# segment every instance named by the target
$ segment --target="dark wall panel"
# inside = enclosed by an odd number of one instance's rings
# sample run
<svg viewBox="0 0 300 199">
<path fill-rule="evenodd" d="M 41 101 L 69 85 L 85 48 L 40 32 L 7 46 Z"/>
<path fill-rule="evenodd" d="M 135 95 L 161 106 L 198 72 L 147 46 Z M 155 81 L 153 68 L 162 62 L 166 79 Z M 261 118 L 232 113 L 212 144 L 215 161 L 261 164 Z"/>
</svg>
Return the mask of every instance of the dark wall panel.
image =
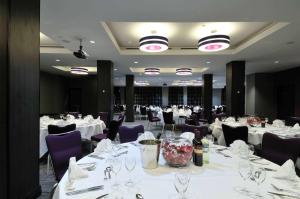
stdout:
<svg viewBox="0 0 300 199">
<path fill-rule="evenodd" d="M 169 101 L 169 105 L 183 105 L 183 87 L 169 87 L 169 93 L 168 97 Z"/>
<path fill-rule="evenodd" d="M 134 90 L 134 104 L 143 105 L 154 105 L 161 106 L 162 104 L 162 87 L 135 87 Z M 127 96 L 127 93 L 126 94 Z"/>
<path fill-rule="evenodd" d="M 43 72 L 41 72 L 40 75 L 40 113 L 43 114 L 58 114 L 63 113 L 66 111 L 67 103 L 67 82 L 65 77 L 58 75 L 51 74 Z"/>
<path fill-rule="evenodd" d="M 201 105 L 202 99 L 202 87 L 187 87 L 187 104 L 190 105 Z"/>
<path fill-rule="evenodd" d="M 134 122 L 134 89 L 134 75 L 126 75 L 126 97 L 125 101 L 126 105 L 126 121 L 129 122 Z"/>
<path fill-rule="evenodd" d="M 81 93 L 80 99 L 77 100 L 81 102 L 81 106 L 80 104 L 79 111 L 84 115 L 91 114 L 95 116 L 97 115 L 97 80 L 96 76 L 87 76 L 83 77 L 78 77 L 68 78 L 67 83 L 67 91 L 69 95 L 71 90 L 79 90 L 77 91 Z M 68 103 L 67 107 L 69 107 L 67 111 L 71 111 L 70 108 L 74 106 L 70 103 L 70 96 L 68 96 L 66 100 Z"/>
</svg>

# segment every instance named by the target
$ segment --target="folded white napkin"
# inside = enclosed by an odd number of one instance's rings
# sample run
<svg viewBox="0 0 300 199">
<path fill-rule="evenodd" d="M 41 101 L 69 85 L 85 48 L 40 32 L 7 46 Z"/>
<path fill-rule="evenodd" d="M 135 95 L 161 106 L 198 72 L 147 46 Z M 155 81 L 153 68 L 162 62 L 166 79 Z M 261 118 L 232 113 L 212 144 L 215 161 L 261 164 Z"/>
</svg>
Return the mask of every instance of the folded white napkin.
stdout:
<svg viewBox="0 0 300 199">
<path fill-rule="evenodd" d="M 60 126 L 65 126 L 71 124 L 67 121 L 61 120 L 58 120 L 55 125 Z"/>
<path fill-rule="evenodd" d="M 112 143 L 110 139 L 103 139 L 96 145 L 98 146 L 94 149 L 94 153 L 97 155 L 99 155 L 105 152 L 111 152 L 113 147 Z"/>
<path fill-rule="evenodd" d="M 72 115 L 70 114 L 66 114 L 68 115 L 66 116 L 68 120 L 74 120 L 76 118 Z"/>
<path fill-rule="evenodd" d="M 277 119 L 273 121 L 272 126 L 275 127 L 281 128 L 285 126 L 285 123 L 281 120 Z"/>
<path fill-rule="evenodd" d="M 173 109 L 169 108 L 165 111 L 168 112 L 172 112 L 172 110 Z"/>
<path fill-rule="evenodd" d="M 185 138 L 191 141 L 192 142 L 195 137 L 195 134 L 191 132 L 185 132 L 181 134 L 180 137 Z"/>
<path fill-rule="evenodd" d="M 229 117 L 225 119 L 225 122 L 231 123 L 235 122 L 235 118 L 233 117 Z"/>
<path fill-rule="evenodd" d="M 293 182 L 299 181 L 299 177 L 296 175 L 294 162 L 290 159 L 289 159 L 274 173 L 273 177 L 277 179 L 287 180 L 290 181 L 295 181 Z"/>
<path fill-rule="evenodd" d="M 85 178 L 88 177 L 88 172 L 84 170 L 77 165 L 75 157 L 71 157 L 69 161 L 69 166 L 68 171 L 69 179 L 73 180 L 81 178 Z"/>
<path fill-rule="evenodd" d="M 294 129 L 300 129 L 299 123 L 297 123 L 291 128 Z"/>
<path fill-rule="evenodd" d="M 221 126 L 222 124 L 222 123 L 217 117 L 215 120 L 215 125 L 217 126 Z"/>
<path fill-rule="evenodd" d="M 142 140 L 148 140 L 151 139 L 149 140 L 155 139 L 155 138 L 152 132 L 148 131 L 145 131 L 144 133 L 139 136 L 137 140 L 138 142 Z"/>
<path fill-rule="evenodd" d="M 238 155 L 242 155 L 249 156 L 249 148 L 248 146 L 244 141 L 240 140 L 236 140 L 231 144 L 230 145 L 230 151 L 234 154 Z"/>
</svg>

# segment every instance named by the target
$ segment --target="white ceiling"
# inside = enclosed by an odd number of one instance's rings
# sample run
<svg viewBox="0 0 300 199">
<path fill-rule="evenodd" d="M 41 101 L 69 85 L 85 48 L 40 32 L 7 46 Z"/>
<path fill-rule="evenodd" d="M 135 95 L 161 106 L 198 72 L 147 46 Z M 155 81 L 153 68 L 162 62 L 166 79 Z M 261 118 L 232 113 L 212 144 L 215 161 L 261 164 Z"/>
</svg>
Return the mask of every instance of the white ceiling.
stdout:
<svg viewBox="0 0 300 199">
<path fill-rule="evenodd" d="M 84 1 L 80 0 L 41 0 L 41 32 L 56 42 L 59 47 L 53 48 L 41 48 L 41 70 L 59 74 L 69 74 L 51 67 L 55 65 L 82 65 L 95 66 L 98 59 L 112 60 L 118 70 L 115 73 L 115 85 L 124 84 L 124 74 L 133 74 L 129 68 L 142 66 L 171 67 L 209 67 L 204 73 L 212 73 L 216 81 L 213 87 L 223 87 L 225 80 L 225 64 L 233 60 L 246 60 L 246 74 L 258 72 L 271 72 L 300 66 L 300 14 L 299 10 L 300 6 L 300 0 L 250 0 L 228 0 L 224 1 L 216 0 L 153 0 L 149 1 L 135 0 L 111 0 L 107 1 L 95 0 Z M 100 22 L 111 22 L 270 22 L 288 22 L 288 25 L 260 40 L 236 54 L 178 55 L 151 55 L 121 55 L 118 51 Z M 136 74 L 137 79 L 148 80 L 151 85 L 161 85 L 164 81 L 170 85 L 173 80 L 188 80 L 201 79 L 201 72 L 188 77 L 180 78 L 175 75 L 161 75 L 157 77 L 146 77 L 142 74 Z M 70 52 L 78 49 L 79 39 L 83 39 L 84 48 L 90 56 L 88 60 L 80 60 L 74 57 Z M 96 41 L 91 45 L 90 40 Z M 248 27 L 250 31 L 254 27 Z M 67 48 L 62 50 L 61 46 Z M 57 58 L 61 62 L 56 62 Z M 278 60 L 278 64 L 273 63 Z M 133 63 L 138 60 L 138 64 Z"/>
</svg>

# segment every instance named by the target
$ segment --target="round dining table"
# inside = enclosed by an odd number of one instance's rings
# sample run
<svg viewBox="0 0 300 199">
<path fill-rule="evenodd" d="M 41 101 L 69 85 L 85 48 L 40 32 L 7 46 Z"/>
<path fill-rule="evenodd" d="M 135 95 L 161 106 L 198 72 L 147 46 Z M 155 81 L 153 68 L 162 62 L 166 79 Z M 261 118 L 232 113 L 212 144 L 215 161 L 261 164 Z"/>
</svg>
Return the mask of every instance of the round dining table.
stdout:
<svg viewBox="0 0 300 199">
<path fill-rule="evenodd" d="M 92 136 L 98 134 L 103 133 L 103 131 L 106 127 L 105 122 L 99 119 L 96 119 L 91 122 L 86 121 L 83 119 L 75 119 L 71 121 L 56 120 L 52 119 L 53 120 L 49 120 L 49 122 L 43 123 L 40 124 L 40 159 L 48 150 L 45 138 L 49 134 L 48 131 L 48 125 L 50 124 L 55 125 L 64 124 L 60 126 L 63 126 L 68 125 L 74 123 L 76 124 L 76 130 L 80 131 L 81 137 L 83 139 L 90 140 Z"/>
<path fill-rule="evenodd" d="M 66 194 L 70 191 L 67 187 L 68 181 L 68 171 L 64 176 L 59 183 L 54 193 L 53 199 L 94 199 L 105 194 L 109 194 L 105 198 L 114 198 L 115 189 L 110 188 L 116 179 L 122 186 L 117 190 L 119 198 L 128 199 L 135 199 L 137 193 L 141 194 L 145 199 L 172 199 L 176 198 L 177 193 L 174 186 L 175 178 L 175 173 L 185 173 L 190 176 L 190 182 L 186 194 L 186 198 L 191 199 L 199 199 L 203 198 L 210 199 L 238 199 L 249 198 L 249 194 L 242 193 L 238 191 L 242 188 L 247 188 L 250 190 L 258 190 L 257 184 L 249 180 L 245 182 L 239 174 L 238 165 L 239 159 L 232 155 L 225 155 L 217 151 L 219 145 L 213 145 L 210 150 L 209 155 L 209 163 L 205 164 L 201 167 L 195 166 L 191 160 L 190 164 L 186 167 L 176 168 L 168 166 L 160 152 L 158 167 L 154 169 L 146 169 L 142 168 L 140 149 L 135 143 L 126 143 L 121 145 L 126 147 L 118 152 L 127 151 L 129 152 L 118 157 L 122 160 L 122 166 L 120 171 L 116 177 L 113 173 L 111 179 L 105 180 L 104 171 L 108 165 L 109 159 L 113 156 L 109 153 L 104 153 L 100 155 L 103 159 L 94 158 L 88 155 L 76 162 L 81 164 L 95 162 L 97 167 L 93 170 L 88 172 L 88 177 L 74 180 L 73 189 L 78 190 L 85 189 L 91 187 L 103 185 L 103 189 L 70 196 Z M 262 158 L 263 164 L 250 163 L 257 167 L 266 168 L 266 178 L 259 187 L 262 194 L 266 195 L 262 198 L 281 198 L 274 195 L 266 194 L 267 190 L 271 189 L 270 182 L 274 173 L 279 169 L 279 166 Z M 126 169 L 124 164 L 126 156 L 136 158 L 136 165 L 134 170 L 130 174 Z M 135 182 L 132 188 L 125 185 L 129 177 Z"/>
</svg>

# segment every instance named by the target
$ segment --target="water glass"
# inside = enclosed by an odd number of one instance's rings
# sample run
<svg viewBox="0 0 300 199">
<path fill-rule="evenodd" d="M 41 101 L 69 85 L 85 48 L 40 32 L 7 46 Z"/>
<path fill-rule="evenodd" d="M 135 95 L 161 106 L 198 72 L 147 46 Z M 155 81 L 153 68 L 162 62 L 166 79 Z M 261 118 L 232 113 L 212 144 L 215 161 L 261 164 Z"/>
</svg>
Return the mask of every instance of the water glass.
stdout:
<svg viewBox="0 0 300 199">
<path fill-rule="evenodd" d="M 175 176 L 174 186 L 179 195 L 179 197 L 182 199 L 186 199 L 185 194 L 188 188 L 190 180 L 190 176 L 188 174 L 184 173 L 176 173 Z"/>
<path fill-rule="evenodd" d="M 120 172 L 122 164 L 122 159 L 120 158 L 116 158 L 112 159 L 111 163 L 111 167 L 112 171 L 115 175 L 115 182 L 112 186 L 113 188 L 118 189 L 119 185 L 118 181 L 117 180 L 117 174 Z"/>
<path fill-rule="evenodd" d="M 257 186 L 257 195 L 262 198 L 264 196 L 261 194 L 260 187 L 261 183 L 263 183 L 265 181 L 266 177 L 266 171 L 262 168 L 253 166 L 251 170 L 251 174 L 250 179 L 255 182 L 256 182 Z"/>
<path fill-rule="evenodd" d="M 130 175 L 131 173 L 135 168 L 136 163 L 136 159 L 133 157 L 126 157 L 125 160 L 125 167 L 129 173 Z M 129 174 L 129 178 L 127 182 L 126 181 L 126 185 L 130 187 L 131 185 L 132 187 L 134 183 Z"/>
</svg>

